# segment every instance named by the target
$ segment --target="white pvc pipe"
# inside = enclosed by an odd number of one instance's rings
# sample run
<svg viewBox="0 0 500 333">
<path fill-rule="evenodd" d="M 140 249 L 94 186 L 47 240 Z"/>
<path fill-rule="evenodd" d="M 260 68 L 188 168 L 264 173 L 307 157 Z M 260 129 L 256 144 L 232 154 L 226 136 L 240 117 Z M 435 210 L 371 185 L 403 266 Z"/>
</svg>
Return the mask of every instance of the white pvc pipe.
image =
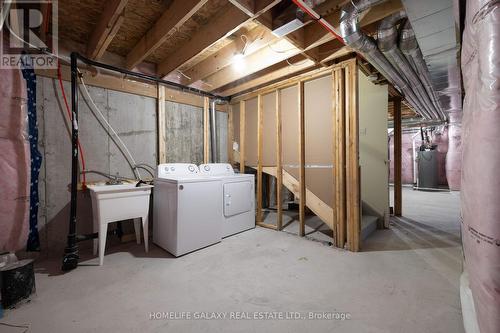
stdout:
<svg viewBox="0 0 500 333">
<path fill-rule="evenodd" d="M 100 118 L 106 125 L 111 131 L 126 153 L 124 156 L 131 167 L 137 179 L 142 180 L 140 174 L 137 169 L 136 165 L 137 165 L 132 155 L 127 147 L 113 128 L 106 119 L 95 103 L 91 97 L 83 78 L 80 78 L 83 87 L 83 91 L 85 92 L 87 98 L 90 102 L 92 107 L 97 113 L 100 117 Z M 106 133 L 111 137 L 110 132 L 105 128 Z"/>
</svg>

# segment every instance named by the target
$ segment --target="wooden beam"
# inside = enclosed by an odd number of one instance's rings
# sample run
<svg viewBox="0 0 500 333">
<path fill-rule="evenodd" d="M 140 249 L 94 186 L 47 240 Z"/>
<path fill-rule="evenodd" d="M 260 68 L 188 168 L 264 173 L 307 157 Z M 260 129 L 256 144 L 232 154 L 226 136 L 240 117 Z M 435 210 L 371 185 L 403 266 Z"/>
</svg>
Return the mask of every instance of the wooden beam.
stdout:
<svg viewBox="0 0 500 333">
<path fill-rule="evenodd" d="M 367 26 L 382 19 L 387 16 L 392 14 L 397 11 L 404 9 L 400 0 L 388 0 L 372 7 L 368 10 L 361 14 L 360 21 L 360 26 L 363 27 Z M 311 24 L 304 27 L 304 34 L 305 38 L 304 43 L 304 48 L 307 50 L 335 39 L 333 35 L 326 30 L 319 24 Z M 323 16 L 323 18 L 336 28 L 339 30 L 340 20 L 340 12 L 342 5 L 345 1 L 337 2 L 337 7 L 328 14 Z"/>
<path fill-rule="evenodd" d="M 203 145 L 204 149 L 203 150 L 204 155 L 203 159 L 203 163 L 209 163 L 210 159 L 210 143 L 209 116 L 209 109 L 210 107 L 209 98 L 204 96 L 203 122 L 203 140 L 204 138 Z"/>
<path fill-rule="evenodd" d="M 87 50 L 87 56 L 92 59 L 99 59 L 105 51 L 118 31 L 124 19 L 122 15 L 124 9 L 128 2 L 128 0 L 111 0 L 107 1 L 103 11 L 89 39 Z"/>
<path fill-rule="evenodd" d="M 245 122 L 246 113 L 245 109 L 246 103 L 243 99 L 241 102 L 240 100 L 240 156 L 239 160 L 240 164 L 240 173 L 243 174 L 245 173 L 245 156 L 246 158 L 245 151 L 245 138 L 246 132 L 245 128 L 246 120 Z"/>
<path fill-rule="evenodd" d="M 336 127 L 337 125 L 336 119 L 337 117 L 337 89 L 338 84 L 337 77 L 337 71 L 333 70 L 332 73 L 332 98 L 331 103 L 332 137 L 332 182 L 331 186 L 332 194 L 332 201 L 331 205 L 334 209 L 332 210 L 333 216 L 333 230 L 332 228 L 334 242 L 336 243 L 338 238 L 337 231 L 337 221 L 336 200 L 336 188 L 337 180 L 336 178 L 338 166 L 337 163 L 336 155 L 338 148 L 336 145 L 337 143 L 337 139 L 338 131 Z"/>
<path fill-rule="evenodd" d="M 394 213 L 397 217 L 402 215 L 402 132 L 401 119 L 402 121 L 401 112 L 401 97 L 394 97 L 394 106 Z"/>
<path fill-rule="evenodd" d="M 263 205 L 262 199 L 263 191 L 262 167 L 263 139 L 263 100 L 262 95 L 258 95 L 257 100 L 257 210 L 256 221 L 261 224 L 263 221 L 262 207 Z"/>
<path fill-rule="evenodd" d="M 174 32 L 193 16 L 208 0 L 184 0 L 182 1 L 173 1 L 169 7 L 133 48 L 128 54 L 126 58 L 126 66 L 129 70 L 133 68 L 145 59 L 167 40 L 170 35 Z"/>
<path fill-rule="evenodd" d="M 281 101 L 281 92 L 278 88 L 275 93 L 275 101 L 276 123 L 276 161 L 277 169 L 276 176 L 277 182 L 276 180 L 277 187 L 276 191 L 277 213 L 277 230 L 281 230 L 283 218 L 282 217 L 283 208 L 282 187 L 283 180 L 282 165 L 282 126 L 281 122 L 282 118 Z"/>
<path fill-rule="evenodd" d="M 133 94 L 157 99 L 158 93 L 158 89 L 156 83 L 147 83 L 140 81 L 136 81 L 129 78 L 124 78 L 106 74 L 96 73 L 88 69 L 80 68 L 81 74 L 87 85 L 107 89 Z M 195 106 L 203 109 L 204 102 L 202 96 L 185 91 L 171 88 L 164 86 L 165 90 L 165 100 L 172 102 Z M 57 79 L 57 71 L 50 69 L 35 69 L 36 75 L 50 78 Z M 70 68 L 62 64 L 61 69 L 62 79 L 65 81 L 70 81 Z M 217 105 L 217 111 L 224 111 L 222 105 Z"/>
<path fill-rule="evenodd" d="M 332 69 L 335 66 L 331 66 L 326 68 L 322 67 L 312 69 L 307 71 L 303 73 L 297 74 L 292 77 L 267 85 L 258 89 L 253 89 L 252 91 L 232 97 L 231 102 L 234 103 L 238 102 L 242 100 L 247 100 L 255 97 L 259 94 L 265 95 L 274 91 L 278 88 L 282 89 L 296 85 L 300 81 L 308 81 L 317 78 L 323 77 L 330 74 Z"/>
<path fill-rule="evenodd" d="M 165 87 L 162 85 L 158 85 L 157 107 L 158 111 L 157 115 L 158 119 L 157 118 L 158 134 L 158 160 L 159 164 L 166 163 L 167 161 L 166 135 L 167 128 L 166 127 L 166 121 L 165 98 Z"/>
<path fill-rule="evenodd" d="M 284 60 L 301 53 L 301 51 L 285 40 L 279 40 L 278 42 L 270 44 L 268 47 L 263 48 L 258 51 L 242 58 L 240 66 L 228 66 L 208 77 L 204 81 L 210 86 L 212 91 L 246 76 L 250 75 Z"/>
<path fill-rule="evenodd" d="M 232 4 L 249 16 L 253 16 L 255 12 L 255 1 L 253 0 L 229 0 Z"/>
<path fill-rule="evenodd" d="M 268 45 L 272 41 L 277 39 L 270 31 L 261 27 L 257 27 L 247 32 L 238 33 L 236 39 L 224 47 L 187 70 L 182 72 L 191 79 L 188 79 L 182 75 L 180 83 L 188 85 L 205 78 L 226 67 L 231 65 L 234 60 L 233 58 L 236 54 L 241 53 L 245 45 L 244 38 L 247 38 L 247 46 L 245 50 L 245 55 L 248 55 Z"/>
<path fill-rule="evenodd" d="M 158 65 L 157 74 L 162 77 L 177 69 L 196 55 L 202 52 L 221 39 L 232 34 L 248 21 L 252 20 L 246 14 L 232 4 L 227 4 L 207 24 L 191 36 L 188 42 L 183 45 L 179 48 L 170 56 Z M 261 8 L 256 8 L 257 12 L 254 15 L 254 17 L 271 8 L 279 2 L 279 0 L 265 0 L 259 1 Z"/>
<path fill-rule="evenodd" d="M 314 67 L 315 63 L 308 59 L 304 59 L 301 54 L 287 61 L 283 61 L 267 68 L 243 79 L 239 80 L 233 84 L 221 88 L 218 93 L 223 96 L 229 96 L 239 94 L 252 89 L 263 86 L 272 82 L 295 74 Z M 294 64 L 292 66 L 288 63 Z"/>
<path fill-rule="evenodd" d="M 355 252 L 359 251 L 360 246 L 359 241 L 361 213 L 360 196 L 360 180 L 359 157 L 359 134 L 358 98 L 357 96 L 358 90 L 357 67 L 355 59 L 345 67 L 346 107 L 346 174 L 347 218 L 348 234 L 347 234 L 349 250 Z"/>
<path fill-rule="evenodd" d="M 276 225 L 260 222 L 256 222 L 256 226 L 257 224 L 258 226 L 274 230 L 277 230 L 277 226 Z"/>
<path fill-rule="evenodd" d="M 308 208 L 333 230 L 333 212 L 332 208 L 313 193 L 313 192 L 306 188 L 306 204 Z M 282 172 L 283 176 L 283 185 L 290 191 L 298 198 L 300 198 L 300 185 L 298 180 L 293 176 L 287 172 L 283 168 Z M 277 176 L 277 167 L 263 167 L 263 172 L 271 175 L 275 177 Z"/>
<path fill-rule="evenodd" d="M 298 120 L 299 128 L 299 148 L 298 146 L 299 154 L 299 185 L 300 189 L 299 206 L 299 236 L 305 236 L 305 220 L 306 198 L 305 168 L 305 119 L 304 88 L 304 82 L 300 81 L 297 85 L 298 89 L 298 108 L 299 122 Z"/>
<path fill-rule="evenodd" d="M 233 32 L 248 19 L 247 15 L 229 3 L 221 9 L 218 14 L 214 17 L 203 27 L 191 36 L 188 42 L 181 46 L 168 57 L 159 64 L 157 69 L 157 73 L 160 77 L 164 77 L 181 66 L 192 58 L 206 49 L 218 41 Z"/>
<path fill-rule="evenodd" d="M 346 237 L 346 204 L 345 195 L 346 189 L 345 182 L 346 178 L 345 159 L 345 97 L 344 86 L 345 82 L 344 75 L 344 71 L 341 67 L 334 70 L 335 88 L 333 97 L 334 101 L 335 125 L 334 124 L 335 152 L 335 159 L 334 163 L 335 177 L 335 206 L 335 228 L 337 232 L 337 237 L 335 240 L 336 246 L 340 248 L 344 248 Z"/>
</svg>

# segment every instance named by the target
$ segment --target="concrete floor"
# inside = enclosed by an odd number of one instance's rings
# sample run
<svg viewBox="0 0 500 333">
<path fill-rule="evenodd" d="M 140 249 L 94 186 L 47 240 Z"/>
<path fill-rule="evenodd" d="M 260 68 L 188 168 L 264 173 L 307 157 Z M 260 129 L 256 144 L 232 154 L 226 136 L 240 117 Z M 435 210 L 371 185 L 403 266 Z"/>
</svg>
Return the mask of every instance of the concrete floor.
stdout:
<svg viewBox="0 0 500 333">
<path fill-rule="evenodd" d="M 155 246 L 145 255 L 141 246 L 130 243 L 108 249 L 103 267 L 96 267 L 97 258 L 86 259 L 75 271 L 63 274 L 59 271 L 60 259 L 37 263 L 37 295 L 28 303 L 7 312 L 0 322 L 31 325 L 29 332 L 238 332 L 405 332 L 463 332 L 459 295 L 459 276 L 461 272 L 461 247 L 459 235 L 459 193 L 434 193 L 420 192 L 404 189 L 404 218 L 393 220 L 389 230 L 378 231 L 363 244 L 363 253 L 350 253 L 287 233 L 258 228 L 226 239 L 218 245 L 175 259 Z M 350 314 L 350 320 L 185 320 L 150 319 L 151 313 L 171 311 L 210 312 L 243 312 L 272 311 L 297 312 L 301 315 L 336 311 Z M 20 328 L 0 327 L 0 332 L 23 332 Z"/>
</svg>

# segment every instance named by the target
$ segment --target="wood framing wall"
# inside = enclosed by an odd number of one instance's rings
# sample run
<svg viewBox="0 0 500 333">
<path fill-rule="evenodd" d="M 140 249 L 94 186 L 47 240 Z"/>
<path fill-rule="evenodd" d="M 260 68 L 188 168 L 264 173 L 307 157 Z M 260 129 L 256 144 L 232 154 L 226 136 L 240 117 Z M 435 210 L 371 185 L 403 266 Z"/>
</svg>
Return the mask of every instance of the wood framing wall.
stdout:
<svg viewBox="0 0 500 333">
<path fill-rule="evenodd" d="M 299 236 L 305 236 L 306 207 L 320 217 L 331 229 L 337 247 L 346 247 L 352 251 L 358 251 L 360 247 L 360 221 L 361 217 L 358 116 L 358 72 L 356 59 L 351 59 L 321 71 L 291 79 L 237 98 L 233 102 L 231 110 L 233 124 L 228 125 L 234 129 L 233 137 L 239 148 L 233 155 L 234 162 L 240 162 L 240 171 L 244 172 L 249 165 L 257 170 L 257 191 L 256 224 L 265 227 L 279 230 L 283 227 L 282 195 L 281 184 L 287 187 L 299 201 Z M 269 174 L 276 177 L 277 215 L 277 225 L 264 223 L 262 214 L 263 174 Z"/>
</svg>

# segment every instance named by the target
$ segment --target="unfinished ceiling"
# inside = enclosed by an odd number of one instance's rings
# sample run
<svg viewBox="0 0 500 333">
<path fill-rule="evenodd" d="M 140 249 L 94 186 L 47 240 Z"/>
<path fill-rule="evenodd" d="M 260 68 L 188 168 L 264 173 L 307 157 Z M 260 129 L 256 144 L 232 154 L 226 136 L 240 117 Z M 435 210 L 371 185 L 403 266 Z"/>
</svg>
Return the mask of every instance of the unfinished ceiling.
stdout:
<svg viewBox="0 0 500 333">
<path fill-rule="evenodd" d="M 342 42 L 329 33 L 317 22 L 306 16 L 301 27 L 281 37 L 271 33 L 295 16 L 298 7 L 290 0 L 207 0 L 201 1 L 185 0 L 181 1 L 163 0 L 111 0 L 106 2 L 95 0 L 84 1 L 66 0 L 59 2 L 59 36 L 62 45 L 81 44 L 91 58 L 98 59 L 111 54 L 120 57 L 129 69 L 141 68 L 140 64 L 153 64 L 157 75 L 168 80 L 214 92 L 224 96 L 235 95 L 310 70 L 328 66 L 352 52 Z M 391 0 L 374 7 L 363 16 L 361 24 L 366 32 L 373 32 L 381 19 L 402 8 L 400 0 Z M 315 10 L 333 26 L 338 28 L 340 7 L 347 1 L 335 0 L 315 1 Z"/>
</svg>

